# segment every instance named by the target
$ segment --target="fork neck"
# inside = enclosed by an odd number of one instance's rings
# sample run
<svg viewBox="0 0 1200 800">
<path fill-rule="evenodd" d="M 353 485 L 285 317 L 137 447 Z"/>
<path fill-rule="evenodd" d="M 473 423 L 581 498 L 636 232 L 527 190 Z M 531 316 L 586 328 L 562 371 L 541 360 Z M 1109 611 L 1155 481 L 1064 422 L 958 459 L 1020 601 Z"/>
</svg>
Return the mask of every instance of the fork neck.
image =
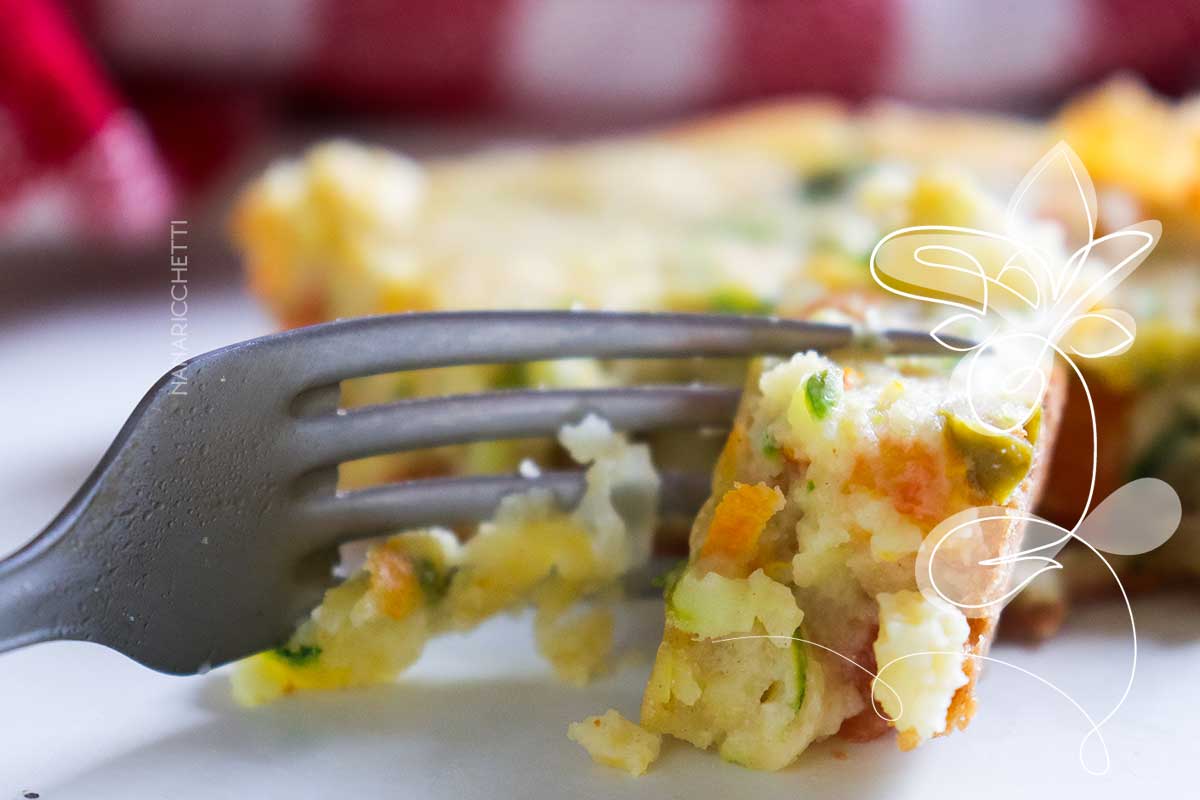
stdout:
<svg viewBox="0 0 1200 800">
<path fill-rule="evenodd" d="M 60 545 L 63 538 L 57 524 L 53 526 L 20 550 L 0 562 L 0 653 L 37 642 L 59 639 L 86 639 L 86 615 L 80 612 L 89 607 L 81 590 L 82 576 L 63 555 Z"/>
</svg>

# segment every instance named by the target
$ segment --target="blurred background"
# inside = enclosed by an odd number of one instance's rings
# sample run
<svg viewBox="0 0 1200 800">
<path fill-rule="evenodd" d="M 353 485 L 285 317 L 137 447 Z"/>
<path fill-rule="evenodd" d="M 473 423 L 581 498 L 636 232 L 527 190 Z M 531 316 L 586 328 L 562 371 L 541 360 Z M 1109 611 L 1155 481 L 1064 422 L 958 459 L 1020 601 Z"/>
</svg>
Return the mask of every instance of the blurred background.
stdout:
<svg viewBox="0 0 1200 800">
<path fill-rule="evenodd" d="M 224 230 L 233 190 L 271 158 L 332 134 L 388 143 L 419 155 L 460 152 L 486 143 L 570 138 L 637 127 L 775 96 L 825 94 L 856 102 L 890 98 L 937 106 L 997 109 L 1029 114 L 1048 111 L 1069 92 L 1124 70 L 1169 96 L 1184 94 L 1200 79 L 1200 4 L 1186 0 L 1017 0 L 1003 3 L 926 0 L 446 0 L 0 0 L 0 308 L 19 310 L 61 301 L 65 292 L 110 290 L 161 277 L 164 232 L 169 219 L 188 219 L 194 270 L 231 279 L 238 269 Z"/>
</svg>

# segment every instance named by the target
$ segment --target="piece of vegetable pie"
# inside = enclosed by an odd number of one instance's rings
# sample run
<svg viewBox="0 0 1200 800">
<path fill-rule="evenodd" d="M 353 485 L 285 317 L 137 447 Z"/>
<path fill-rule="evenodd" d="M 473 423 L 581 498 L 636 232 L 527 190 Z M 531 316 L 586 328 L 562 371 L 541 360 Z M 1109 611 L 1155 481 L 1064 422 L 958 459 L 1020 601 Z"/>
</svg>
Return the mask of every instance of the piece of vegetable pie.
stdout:
<svg viewBox="0 0 1200 800">
<path fill-rule="evenodd" d="M 903 750 L 967 724 L 974 711 L 973 690 L 999 614 L 998 607 L 971 619 L 950 603 L 930 600 L 918 590 L 916 564 L 921 543 L 940 522 L 974 507 L 1002 507 L 1026 513 L 1034 503 L 1057 423 L 1062 381 L 1057 378 L 1031 416 L 1006 396 L 965 398 L 953 378 L 953 359 L 806 355 L 763 363 L 751 374 L 738 417 L 715 471 L 711 496 L 692 528 L 688 563 L 666 585 L 666 628 L 642 702 L 642 725 L 652 732 L 670 734 L 750 768 L 777 769 L 789 764 L 813 741 L 836 734 L 855 741 L 875 737 L 895 727 Z M 995 556 L 1011 555 L 1020 547 L 1020 524 L 1005 521 Z"/>
</svg>

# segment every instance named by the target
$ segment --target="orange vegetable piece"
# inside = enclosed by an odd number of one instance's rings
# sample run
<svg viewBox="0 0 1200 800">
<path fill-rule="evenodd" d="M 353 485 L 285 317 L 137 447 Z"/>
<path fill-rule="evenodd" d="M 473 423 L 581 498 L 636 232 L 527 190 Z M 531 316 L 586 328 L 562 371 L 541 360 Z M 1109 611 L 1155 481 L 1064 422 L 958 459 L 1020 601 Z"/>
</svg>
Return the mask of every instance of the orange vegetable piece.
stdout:
<svg viewBox="0 0 1200 800">
<path fill-rule="evenodd" d="M 422 598 L 419 582 L 412 561 L 402 552 L 386 544 L 372 548 L 367 557 L 366 568 L 370 576 L 369 591 L 373 596 L 380 611 L 395 619 L 405 618 L 418 604 Z"/>
<path fill-rule="evenodd" d="M 880 457 L 869 459 L 859 458 L 855 465 L 854 481 L 888 497 L 896 510 L 922 523 L 932 526 L 946 517 L 951 509 L 954 484 L 950 476 L 953 467 L 944 454 L 910 442 L 884 439 L 880 444 Z"/>
<path fill-rule="evenodd" d="M 733 487 L 722 496 L 714 511 L 714 515 L 701 551 L 701 558 L 713 556 L 724 557 L 739 563 L 746 561 L 756 548 L 760 536 L 766 524 L 784 505 L 784 497 L 778 489 L 761 483 L 751 485 L 735 483 Z"/>
</svg>

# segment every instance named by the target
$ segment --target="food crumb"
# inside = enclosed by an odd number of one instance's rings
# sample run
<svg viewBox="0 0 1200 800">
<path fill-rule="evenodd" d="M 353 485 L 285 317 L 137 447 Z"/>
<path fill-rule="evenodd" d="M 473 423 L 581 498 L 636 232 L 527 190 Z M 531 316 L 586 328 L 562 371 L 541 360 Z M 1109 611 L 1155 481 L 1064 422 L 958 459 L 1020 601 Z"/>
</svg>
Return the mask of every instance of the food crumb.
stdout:
<svg viewBox="0 0 1200 800">
<path fill-rule="evenodd" d="M 626 719 L 616 710 L 610 709 L 602 716 L 590 717 L 583 721 L 569 724 L 568 737 L 582 746 L 596 763 L 625 770 L 632 776 L 641 776 L 660 753 L 661 737 Z"/>
<path fill-rule="evenodd" d="M 833 758 L 840 761 L 844 761 L 848 759 L 848 754 L 844 751 L 836 750 L 832 752 Z"/>
</svg>

